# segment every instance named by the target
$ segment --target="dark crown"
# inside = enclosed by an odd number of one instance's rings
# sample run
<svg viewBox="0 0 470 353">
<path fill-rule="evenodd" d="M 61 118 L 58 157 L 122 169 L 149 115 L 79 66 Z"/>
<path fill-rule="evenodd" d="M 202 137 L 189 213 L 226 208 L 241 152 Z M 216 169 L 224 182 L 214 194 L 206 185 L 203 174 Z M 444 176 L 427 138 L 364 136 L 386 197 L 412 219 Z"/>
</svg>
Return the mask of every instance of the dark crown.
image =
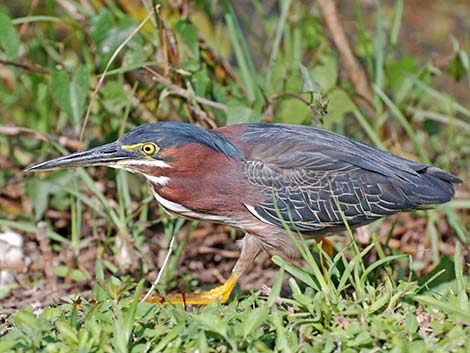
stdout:
<svg viewBox="0 0 470 353">
<path fill-rule="evenodd" d="M 240 150 L 231 143 L 225 139 L 216 132 L 209 131 L 199 127 L 190 124 L 178 122 L 158 122 L 139 126 L 129 132 L 120 138 L 120 143 L 124 145 L 131 145 L 146 142 L 152 142 L 157 144 L 160 148 L 177 147 L 190 143 L 196 143 L 204 145 L 216 151 L 224 154 L 229 158 L 239 158 L 245 161 L 245 157 Z"/>
</svg>

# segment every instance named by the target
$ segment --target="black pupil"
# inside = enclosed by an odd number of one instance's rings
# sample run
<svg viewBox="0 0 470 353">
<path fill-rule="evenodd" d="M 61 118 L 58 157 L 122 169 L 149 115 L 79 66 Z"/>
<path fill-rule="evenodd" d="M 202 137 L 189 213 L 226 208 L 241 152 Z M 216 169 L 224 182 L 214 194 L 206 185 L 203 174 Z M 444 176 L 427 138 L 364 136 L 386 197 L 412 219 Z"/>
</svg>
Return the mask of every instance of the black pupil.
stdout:
<svg viewBox="0 0 470 353">
<path fill-rule="evenodd" d="M 152 149 L 151 146 L 148 145 L 144 147 L 145 152 L 151 152 Z"/>
</svg>

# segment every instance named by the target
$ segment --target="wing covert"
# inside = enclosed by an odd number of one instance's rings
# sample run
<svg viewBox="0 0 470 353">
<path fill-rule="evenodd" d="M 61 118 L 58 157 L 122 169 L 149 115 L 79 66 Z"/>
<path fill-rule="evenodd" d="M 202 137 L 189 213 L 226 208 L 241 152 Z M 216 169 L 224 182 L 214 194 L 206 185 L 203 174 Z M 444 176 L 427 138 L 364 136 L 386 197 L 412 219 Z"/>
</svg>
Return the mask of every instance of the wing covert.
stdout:
<svg viewBox="0 0 470 353">
<path fill-rule="evenodd" d="M 305 233 L 312 233 L 331 230 L 344 227 L 341 212 L 343 213 L 349 225 L 356 226 L 368 223 L 372 220 L 396 213 L 403 210 L 410 209 L 415 206 L 404 192 L 394 184 L 394 179 L 380 174 L 363 169 L 355 165 L 315 152 L 311 153 L 298 151 L 286 156 L 278 157 L 274 166 L 264 162 L 251 160 L 246 161 L 244 171 L 250 183 L 260 188 L 264 193 L 263 201 L 256 205 L 252 205 L 250 212 L 263 221 L 283 227 L 283 223 L 293 230 Z"/>
</svg>

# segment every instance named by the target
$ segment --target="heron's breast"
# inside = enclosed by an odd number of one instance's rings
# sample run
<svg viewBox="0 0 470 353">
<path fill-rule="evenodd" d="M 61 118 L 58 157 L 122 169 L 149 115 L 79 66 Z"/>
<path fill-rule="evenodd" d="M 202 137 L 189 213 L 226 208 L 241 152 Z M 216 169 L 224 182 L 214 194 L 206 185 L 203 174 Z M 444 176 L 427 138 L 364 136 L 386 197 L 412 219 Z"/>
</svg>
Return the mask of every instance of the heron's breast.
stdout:
<svg viewBox="0 0 470 353">
<path fill-rule="evenodd" d="M 243 161 L 238 158 L 230 158 L 223 154 L 203 145 L 192 143 L 173 149 L 168 149 L 162 155 L 171 167 L 163 170 L 161 175 L 147 178 L 152 186 L 152 191 L 159 202 L 169 210 L 192 218 L 212 220 L 213 219 L 190 216 L 189 211 L 197 215 L 211 215 L 215 217 L 232 217 L 234 213 L 247 211 L 244 204 L 256 196 L 243 171 Z"/>
</svg>

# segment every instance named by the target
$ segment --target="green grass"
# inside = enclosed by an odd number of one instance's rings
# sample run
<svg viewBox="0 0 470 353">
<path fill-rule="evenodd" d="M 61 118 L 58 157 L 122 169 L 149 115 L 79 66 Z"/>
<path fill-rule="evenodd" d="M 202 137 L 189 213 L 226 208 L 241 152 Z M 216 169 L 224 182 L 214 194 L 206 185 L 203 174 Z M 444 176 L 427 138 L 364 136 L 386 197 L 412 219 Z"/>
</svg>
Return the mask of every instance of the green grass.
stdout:
<svg viewBox="0 0 470 353">
<path fill-rule="evenodd" d="M 271 260 L 279 269 L 278 279 L 262 292 L 238 292 L 227 305 L 215 303 L 206 307 L 158 306 L 138 301 L 150 283 L 140 279 L 159 270 L 152 249 L 168 243 L 156 241 L 178 235 L 174 250 L 157 289 L 162 293 L 182 287 L 189 290 L 198 280 L 196 272 L 175 276 L 193 231 L 199 226 L 167 217 L 156 205 L 141 179 L 134 175 L 97 168 L 24 176 L 21 172 L 27 165 L 76 150 L 81 128 L 85 132 L 83 144 L 90 147 L 115 139 L 130 128 L 150 121 L 176 119 L 206 126 L 261 121 L 313 125 L 350 135 L 380 148 L 451 171 L 468 182 L 470 107 L 438 88 L 434 80 L 444 78 L 470 90 L 469 53 L 453 41 L 452 61 L 444 68 L 435 68 L 432 63 L 402 51 L 399 32 L 406 30 L 403 0 L 389 10 L 378 0 L 372 17 L 356 2 L 354 9 L 359 31 L 354 49 L 366 69 L 373 90 L 374 116 L 363 109 L 342 69 L 341 61 L 317 10 L 302 1 L 280 1 L 270 16 L 265 15 L 265 2 L 252 0 L 251 18 L 231 1 L 191 3 L 188 19 L 163 1 L 160 9 L 139 32 L 134 31 L 148 13 L 143 5 L 109 0 L 104 7 L 83 7 L 72 1 L 67 9 L 50 0 L 30 9 L 30 2 L 19 2 L 14 7 L 0 6 L 0 54 L 2 74 L 0 81 L 0 162 L 8 166 L 0 170 L 0 224 L 22 234 L 34 259 L 43 257 L 36 235 L 43 230 L 37 222 L 46 221 L 45 231 L 54 258 L 49 260 L 62 292 L 71 294 L 39 311 L 30 305 L 0 317 L 0 351 L 97 352 L 334 352 L 379 351 L 402 352 L 470 352 L 470 285 L 468 247 L 470 243 L 468 186 L 459 189 L 459 198 L 432 211 L 412 213 L 416 222 L 424 219 L 420 243 L 430 255 L 428 264 L 391 246 L 394 224 L 386 237 L 380 236 L 383 222 L 370 225 L 371 244 L 358 244 L 349 230 L 348 241 L 330 260 L 318 245 L 301 241 L 298 245 L 303 261 L 301 268 L 275 255 Z M 1 289 L 0 314 L 6 301 L 28 290 L 41 291 L 48 286 L 45 270 L 34 266 L 20 274 L 21 285 Z M 162 81 L 155 82 L 141 68 L 147 65 L 185 92 L 185 99 Z M 40 138 L 22 130 L 14 134 L 4 133 L 4 126 L 28 128 L 42 134 Z M 433 265 L 435 269 L 422 277 L 423 268 Z M 327 101 L 327 115 L 312 113 L 324 110 Z M 167 32 L 158 30 L 163 19 Z M 442 248 L 451 247 L 451 255 Z"/>
<path fill-rule="evenodd" d="M 380 351 L 428 351 L 432 352 L 467 351 L 470 343 L 467 338 L 470 330 L 467 324 L 470 316 L 470 307 L 465 289 L 467 285 L 461 271 L 458 249 L 456 253 L 455 271 L 456 282 L 442 291 L 427 291 L 416 282 L 405 281 L 395 282 L 387 276 L 379 282 L 369 281 L 368 275 L 391 264 L 397 257 L 389 256 L 363 270 L 362 258 L 374 246 L 370 246 L 347 262 L 342 251 L 336 255 L 325 277 L 315 269 L 300 270 L 277 258 L 273 260 L 280 265 L 279 277 L 267 297 L 256 293 L 244 296 L 225 305 L 214 303 L 206 307 L 187 310 L 181 305 L 152 305 L 138 300 L 142 291 L 142 281 L 138 286 L 126 284 L 114 277 L 105 281 L 100 269 L 93 298 L 75 297 L 48 308 L 38 316 L 32 314 L 31 309 L 25 308 L 12 315 L 7 323 L 15 328 L 3 337 L 0 346 L 1 352 L 11 349 L 31 351 L 42 350 L 58 352 L 79 351 L 154 352 L 207 351 L 276 351 L 287 352 L 310 351 L 333 351 L 339 348 L 345 351 L 368 351 L 380 347 Z M 293 295 L 286 297 L 280 295 L 282 276 L 284 269 L 293 276 L 289 283 Z M 346 267 L 340 275 L 337 267 L 340 262 Z"/>
</svg>

